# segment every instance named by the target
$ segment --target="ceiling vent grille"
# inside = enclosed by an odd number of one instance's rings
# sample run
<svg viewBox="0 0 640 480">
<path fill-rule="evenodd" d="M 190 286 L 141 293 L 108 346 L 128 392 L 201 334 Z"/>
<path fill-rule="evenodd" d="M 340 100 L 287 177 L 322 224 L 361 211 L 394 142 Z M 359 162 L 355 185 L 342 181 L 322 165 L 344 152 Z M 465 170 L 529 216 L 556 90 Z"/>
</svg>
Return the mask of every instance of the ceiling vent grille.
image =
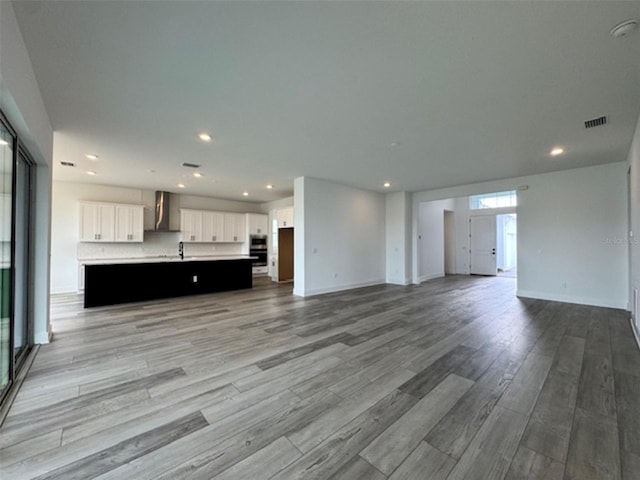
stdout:
<svg viewBox="0 0 640 480">
<path fill-rule="evenodd" d="M 599 126 L 604 125 L 607 123 L 607 118 L 606 116 L 602 116 L 600 117 L 585 121 L 585 128 L 591 128 Z"/>
<path fill-rule="evenodd" d="M 63 161 L 62 161 L 59 163 L 63 166 L 70 167 L 76 167 L 76 164 L 71 162 Z"/>
<path fill-rule="evenodd" d="M 200 165 L 184 162 L 182 164 L 183 167 L 193 168 L 195 169 L 200 168 Z"/>
</svg>

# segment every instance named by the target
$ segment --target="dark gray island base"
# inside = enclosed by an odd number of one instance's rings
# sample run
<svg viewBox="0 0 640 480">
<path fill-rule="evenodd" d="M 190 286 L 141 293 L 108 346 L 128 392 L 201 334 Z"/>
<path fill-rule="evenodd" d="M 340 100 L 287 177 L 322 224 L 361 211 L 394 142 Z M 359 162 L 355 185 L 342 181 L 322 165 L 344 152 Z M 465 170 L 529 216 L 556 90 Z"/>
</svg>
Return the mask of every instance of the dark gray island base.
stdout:
<svg viewBox="0 0 640 480">
<path fill-rule="evenodd" d="M 141 263 L 99 264 L 85 266 L 85 281 L 84 308 L 166 298 L 240 289 L 252 288 L 252 260 L 248 258 L 236 259 L 167 261 L 161 262 Z"/>
</svg>

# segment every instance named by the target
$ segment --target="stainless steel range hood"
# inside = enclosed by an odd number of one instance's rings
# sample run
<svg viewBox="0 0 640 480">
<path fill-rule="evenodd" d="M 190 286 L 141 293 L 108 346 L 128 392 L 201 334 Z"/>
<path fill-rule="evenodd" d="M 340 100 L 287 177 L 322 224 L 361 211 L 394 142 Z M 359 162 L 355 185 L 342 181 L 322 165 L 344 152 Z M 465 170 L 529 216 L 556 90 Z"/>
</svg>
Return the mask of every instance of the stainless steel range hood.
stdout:
<svg viewBox="0 0 640 480">
<path fill-rule="evenodd" d="M 176 232 L 179 230 L 172 230 L 170 227 L 170 221 L 171 217 L 170 212 L 170 193 L 163 191 L 155 191 L 155 210 L 154 227 L 153 231 L 160 232 Z"/>
</svg>

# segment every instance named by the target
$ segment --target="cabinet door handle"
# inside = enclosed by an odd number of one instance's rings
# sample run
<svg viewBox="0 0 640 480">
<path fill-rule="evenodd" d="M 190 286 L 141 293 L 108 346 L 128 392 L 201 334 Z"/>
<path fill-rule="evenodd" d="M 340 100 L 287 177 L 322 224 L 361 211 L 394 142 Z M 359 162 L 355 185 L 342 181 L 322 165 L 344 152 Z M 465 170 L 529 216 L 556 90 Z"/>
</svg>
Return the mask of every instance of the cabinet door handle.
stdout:
<svg viewBox="0 0 640 480">
<path fill-rule="evenodd" d="M 283 221 L 283 226 L 285 226 L 286 228 L 287 222 L 285 221 Z"/>
<path fill-rule="evenodd" d="M 234 241 L 237 241 L 237 236 L 234 236 Z"/>
<path fill-rule="evenodd" d="M 194 241 L 195 240 L 195 236 L 193 235 L 191 235 L 190 238 L 191 241 Z"/>
<path fill-rule="evenodd" d="M 261 229 L 257 229 L 257 233 L 260 234 L 261 233 Z"/>
<path fill-rule="evenodd" d="M 214 236 L 216 235 L 212 236 L 212 241 L 216 241 L 216 236 Z"/>
</svg>

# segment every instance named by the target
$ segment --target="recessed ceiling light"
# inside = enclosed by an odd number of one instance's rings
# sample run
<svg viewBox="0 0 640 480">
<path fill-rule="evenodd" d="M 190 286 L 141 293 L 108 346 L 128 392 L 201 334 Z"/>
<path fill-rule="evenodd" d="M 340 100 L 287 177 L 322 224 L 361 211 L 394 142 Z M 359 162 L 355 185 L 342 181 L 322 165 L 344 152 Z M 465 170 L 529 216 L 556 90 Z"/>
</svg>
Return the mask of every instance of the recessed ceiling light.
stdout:
<svg viewBox="0 0 640 480">
<path fill-rule="evenodd" d="M 181 188 L 185 188 L 185 185 L 181 183 L 180 183 L 176 185 L 178 186 L 176 187 Z"/>
<path fill-rule="evenodd" d="M 242 193 L 243 196 L 248 196 L 249 194 L 249 193 L 245 191 L 245 192 Z"/>
<path fill-rule="evenodd" d="M 387 181 L 383 183 L 383 187 L 388 188 L 392 185 L 391 184 L 389 181 Z"/>
<path fill-rule="evenodd" d="M 623 37 L 628 35 L 637 29 L 638 25 L 638 21 L 635 19 L 630 19 L 620 23 L 614 27 L 610 32 L 611 35 L 615 37 Z"/>
<path fill-rule="evenodd" d="M 205 142 L 210 142 L 212 139 L 211 135 L 205 132 L 202 132 L 198 134 L 199 139 Z"/>
<path fill-rule="evenodd" d="M 85 157 L 91 160 L 98 160 L 98 155 L 92 154 L 86 154 Z"/>
<path fill-rule="evenodd" d="M 86 174 L 88 175 L 95 176 L 97 173 L 94 171 L 87 171 Z"/>
<path fill-rule="evenodd" d="M 269 185 L 266 185 L 266 188 L 270 190 L 274 188 L 275 187 L 271 184 L 267 184 Z"/>
<path fill-rule="evenodd" d="M 9 142 L 5 140 L 1 139 L 0 140 L 0 144 L 1 146 L 5 146 L 9 145 Z"/>
<path fill-rule="evenodd" d="M 198 172 L 194 172 L 193 175 L 193 177 L 200 178 L 203 176 L 202 173 Z"/>
<path fill-rule="evenodd" d="M 147 172 L 150 173 L 154 173 L 157 171 L 153 169 L 148 169 Z"/>
<path fill-rule="evenodd" d="M 555 147 L 550 151 L 550 155 L 552 156 L 556 156 L 560 155 L 564 153 L 564 149 L 560 147 Z"/>
</svg>

